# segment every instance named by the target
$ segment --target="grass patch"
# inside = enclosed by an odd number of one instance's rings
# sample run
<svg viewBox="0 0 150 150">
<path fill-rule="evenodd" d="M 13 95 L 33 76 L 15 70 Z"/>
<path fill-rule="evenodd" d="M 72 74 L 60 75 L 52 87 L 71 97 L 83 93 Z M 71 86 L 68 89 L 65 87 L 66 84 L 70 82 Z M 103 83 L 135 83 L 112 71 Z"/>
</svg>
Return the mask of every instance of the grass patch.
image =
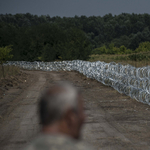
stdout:
<svg viewBox="0 0 150 150">
<path fill-rule="evenodd" d="M 129 64 L 136 67 L 141 67 L 150 65 L 150 60 L 148 59 L 143 60 L 139 61 L 141 60 L 134 61 L 136 60 L 131 60 L 130 58 L 131 54 L 123 55 L 109 55 L 105 54 L 99 55 L 98 54 L 96 55 L 92 54 L 94 55 L 90 55 L 89 61 L 93 62 L 96 61 L 103 61 L 107 63 L 113 62 L 120 63 L 125 65 Z"/>
<path fill-rule="evenodd" d="M 4 74 L 5 78 L 9 78 L 10 76 L 14 76 L 20 72 L 20 68 L 15 66 L 4 66 Z M 0 64 L 0 79 L 3 79 L 3 76 L 2 67 Z"/>
</svg>

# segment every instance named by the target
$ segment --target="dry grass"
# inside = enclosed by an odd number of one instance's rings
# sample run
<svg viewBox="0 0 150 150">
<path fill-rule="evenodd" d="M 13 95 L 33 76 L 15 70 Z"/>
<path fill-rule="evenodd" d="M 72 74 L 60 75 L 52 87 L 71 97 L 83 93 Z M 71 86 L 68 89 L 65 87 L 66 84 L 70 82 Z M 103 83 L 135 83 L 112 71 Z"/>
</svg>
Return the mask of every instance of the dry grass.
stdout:
<svg viewBox="0 0 150 150">
<path fill-rule="evenodd" d="M 18 67 L 14 66 L 4 66 L 4 72 L 5 78 L 9 78 L 9 76 L 13 76 L 19 73 L 20 71 L 20 69 Z M 0 79 L 4 78 L 3 77 L 2 67 L 0 64 Z"/>
<path fill-rule="evenodd" d="M 127 56 L 129 55 L 108 55 L 105 54 L 101 55 L 90 55 L 89 61 L 93 62 L 94 61 L 103 61 L 107 63 L 114 62 L 124 64 L 124 65 L 129 64 L 133 66 L 138 67 L 148 66 L 149 65 L 150 67 L 150 61 L 145 60 L 141 61 L 132 61 L 127 59 Z"/>
</svg>

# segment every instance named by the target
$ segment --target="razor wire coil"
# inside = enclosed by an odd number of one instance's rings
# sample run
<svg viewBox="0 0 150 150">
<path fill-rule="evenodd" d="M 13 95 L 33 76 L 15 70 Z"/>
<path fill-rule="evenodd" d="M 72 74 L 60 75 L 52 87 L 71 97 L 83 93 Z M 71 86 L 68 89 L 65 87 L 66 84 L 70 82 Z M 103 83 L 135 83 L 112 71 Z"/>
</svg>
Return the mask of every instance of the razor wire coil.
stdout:
<svg viewBox="0 0 150 150">
<path fill-rule="evenodd" d="M 51 62 L 40 62 L 34 61 L 36 62 L 18 61 L 10 61 L 5 64 L 6 65 L 13 65 L 18 66 L 24 69 L 34 70 L 55 71 L 61 71 L 59 70 L 68 71 L 77 71 L 85 75 L 86 77 L 94 79 L 104 84 L 112 87 L 120 93 L 123 93 L 133 98 L 142 103 L 150 105 L 150 66 L 138 68 L 134 67 L 130 65 L 123 65 L 119 63 L 118 64 L 114 62 L 108 63 L 103 62 L 99 61 L 95 62 L 91 62 L 79 60 L 75 60 L 71 61 Z"/>
</svg>

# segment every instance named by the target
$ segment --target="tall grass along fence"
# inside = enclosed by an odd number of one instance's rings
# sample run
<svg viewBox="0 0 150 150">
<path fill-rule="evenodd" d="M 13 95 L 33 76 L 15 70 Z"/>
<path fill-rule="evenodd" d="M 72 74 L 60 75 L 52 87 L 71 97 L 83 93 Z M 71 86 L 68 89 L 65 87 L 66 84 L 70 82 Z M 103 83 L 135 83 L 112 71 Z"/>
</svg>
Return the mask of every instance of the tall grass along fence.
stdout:
<svg viewBox="0 0 150 150">
<path fill-rule="evenodd" d="M 4 72 L 3 73 L 2 67 L 0 64 L 0 79 L 6 78 L 10 78 L 8 77 L 13 76 L 19 73 L 20 72 L 20 68 L 19 68 L 15 66 L 6 66 L 5 64 L 4 68 Z"/>
<path fill-rule="evenodd" d="M 115 62 L 107 63 L 99 61 L 95 62 L 91 62 L 79 60 L 75 60 L 71 61 L 51 62 L 33 62 L 19 61 L 9 62 L 5 65 L 13 65 L 18 66 L 25 69 L 34 70 L 55 71 L 61 71 L 59 70 L 68 71 L 77 71 L 85 75 L 86 77 L 94 79 L 104 84 L 112 87 L 120 93 L 123 93 L 140 102 L 150 105 L 150 69 L 149 65 L 148 67 L 137 68 L 130 65 L 123 65 L 119 63 L 117 65 Z"/>
</svg>

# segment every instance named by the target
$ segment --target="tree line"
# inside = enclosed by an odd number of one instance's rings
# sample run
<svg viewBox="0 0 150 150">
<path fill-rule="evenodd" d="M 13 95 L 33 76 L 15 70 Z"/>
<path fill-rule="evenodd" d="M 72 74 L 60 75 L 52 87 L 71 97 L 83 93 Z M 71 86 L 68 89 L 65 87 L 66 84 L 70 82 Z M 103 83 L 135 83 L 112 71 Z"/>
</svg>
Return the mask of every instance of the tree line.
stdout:
<svg viewBox="0 0 150 150">
<path fill-rule="evenodd" d="M 150 14 L 135 14 L 121 13 L 123 14 L 113 16 L 111 13 L 103 16 L 92 16 L 88 17 L 84 16 L 64 17 L 62 18 L 58 16 L 54 17 L 50 17 L 49 15 L 44 15 L 38 16 L 28 13 L 24 14 L 0 14 L 0 47 L 8 46 L 9 45 L 13 45 L 13 49 L 12 53 L 14 57 L 11 59 L 16 60 L 25 60 L 30 61 L 41 60 L 45 61 L 62 60 L 66 60 L 81 59 L 86 60 L 91 53 L 97 48 L 101 48 L 104 52 L 106 48 L 109 52 L 106 53 L 118 53 L 118 50 L 122 50 L 119 53 L 131 53 L 138 48 L 140 43 L 142 43 L 146 41 L 150 41 Z M 115 47 L 112 51 L 111 47 Z"/>
</svg>

